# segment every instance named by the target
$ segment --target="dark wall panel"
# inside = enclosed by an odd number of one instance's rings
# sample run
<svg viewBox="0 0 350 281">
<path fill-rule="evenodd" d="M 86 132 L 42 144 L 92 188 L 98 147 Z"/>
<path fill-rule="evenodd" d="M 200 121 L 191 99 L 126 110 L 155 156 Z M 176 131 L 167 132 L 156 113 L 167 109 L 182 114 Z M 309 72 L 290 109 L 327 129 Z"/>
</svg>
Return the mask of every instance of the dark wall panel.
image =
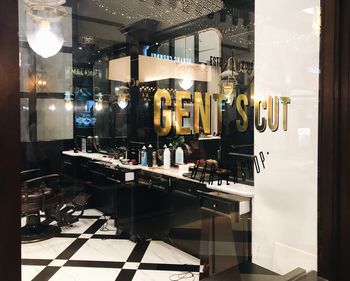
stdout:
<svg viewBox="0 0 350 281">
<path fill-rule="evenodd" d="M 2 0 L 0 3 L 0 147 L 1 151 L 0 170 L 0 220 L 1 224 L 0 237 L 0 280 L 12 281 L 13 280 L 20 280 L 21 276 L 20 259 L 20 196 L 19 173 L 20 156 L 19 115 L 19 87 L 18 20 L 18 12 L 17 1 L 11 0 Z"/>
</svg>

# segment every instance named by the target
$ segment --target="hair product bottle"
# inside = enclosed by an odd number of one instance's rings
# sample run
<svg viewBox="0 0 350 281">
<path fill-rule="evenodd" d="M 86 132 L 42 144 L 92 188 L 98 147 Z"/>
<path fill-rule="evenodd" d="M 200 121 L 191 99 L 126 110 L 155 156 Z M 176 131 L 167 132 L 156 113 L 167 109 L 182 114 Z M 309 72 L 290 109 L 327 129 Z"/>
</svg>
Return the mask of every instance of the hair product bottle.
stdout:
<svg viewBox="0 0 350 281">
<path fill-rule="evenodd" d="M 164 162 L 164 169 L 170 169 L 171 167 L 171 154 L 169 149 L 165 144 L 164 149 L 164 156 L 163 154 Z"/>
<path fill-rule="evenodd" d="M 179 146 L 180 147 L 177 147 L 175 154 L 175 163 L 180 165 L 184 164 L 184 153 L 183 149 Z"/>
<path fill-rule="evenodd" d="M 143 146 L 141 152 L 141 165 L 144 166 L 148 166 L 147 155 L 147 151 L 146 146 Z"/>
</svg>

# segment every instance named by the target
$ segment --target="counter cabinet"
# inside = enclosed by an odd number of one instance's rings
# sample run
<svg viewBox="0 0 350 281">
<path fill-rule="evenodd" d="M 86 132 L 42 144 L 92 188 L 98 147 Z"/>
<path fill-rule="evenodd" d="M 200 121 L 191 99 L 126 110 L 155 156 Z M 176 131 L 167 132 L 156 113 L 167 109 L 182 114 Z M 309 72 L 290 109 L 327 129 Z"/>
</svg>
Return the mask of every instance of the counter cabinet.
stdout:
<svg viewBox="0 0 350 281">
<path fill-rule="evenodd" d="M 62 159 L 63 167 L 62 172 L 68 176 L 75 176 L 85 184 L 85 188 L 92 196 L 91 207 L 97 208 L 113 217 L 117 227 L 134 236 L 141 238 L 148 238 L 165 240 L 180 249 L 200 258 L 203 264 L 209 265 L 209 275 L 234 266 L 243 261 L 251 261 L 251 199 L 208 189 L 206 185 L 190 179 L 183 179 L 139 169 L 130 170 L 122 168 L 112 168 L 106 163 L 81 157 L 72 157 L 64 155 Z M 134 180 L 129 182 L 125 181 L 125 172 L 134 172 Z M 224 250 L 219 245 L 226 245 Z"/>
</svg>

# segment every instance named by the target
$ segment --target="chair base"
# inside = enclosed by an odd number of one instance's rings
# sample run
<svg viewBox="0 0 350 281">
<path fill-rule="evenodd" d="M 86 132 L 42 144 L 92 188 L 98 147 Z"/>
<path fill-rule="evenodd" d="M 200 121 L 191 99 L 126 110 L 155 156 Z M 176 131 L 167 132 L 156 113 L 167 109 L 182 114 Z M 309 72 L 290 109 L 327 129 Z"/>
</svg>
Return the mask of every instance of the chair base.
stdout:
<svg viewBox="0 0 350 281">
<path fill-rule="evenodd" d="M 21 228 L 21 242 L 24 243 L 32 243 L 46 240 L 54 237 L 61 233 L 61 229 L 59 227 L 50 225 L 40 224 L 36 224 L 38 225 L 27 225 Z"/>
</svg>

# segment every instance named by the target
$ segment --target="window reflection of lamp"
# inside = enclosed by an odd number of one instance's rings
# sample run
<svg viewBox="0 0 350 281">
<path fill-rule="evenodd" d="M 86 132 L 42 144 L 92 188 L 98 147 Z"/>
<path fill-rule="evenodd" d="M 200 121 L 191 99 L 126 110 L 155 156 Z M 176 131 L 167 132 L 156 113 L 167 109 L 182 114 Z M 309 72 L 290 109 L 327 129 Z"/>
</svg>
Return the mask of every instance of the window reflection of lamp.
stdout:
<svg viewBox="0 0 350 281">
<path fill-rule="evenodd" d="M 45 74 L 40 72 L 36 74 L 36 85 L 38 90 L 42 90 L 46 88 L 47 84 L 47 79 Z"/>
<path fill-rule="evenodd" d="M 35 0 L 27 0 L 25 9 L 26 17 L 26 28 L 25 33 L 29 44 L 33 51 L 44 58 L 47 58 L 56 55 L 62 47 L 64 42 L 63 29 L 62 25 L 63 19 L 67 12 L 65 8 L 60 6 L 66 2 L 63 0 L 49 0 L 45 1 Z"/>
<path fill-rule="evenodd" d="M 97 94 L 97 98 L 95 102 L 95 108 L 97 111 L 101 111 L 103 107 L 103 96 L 101 92 Z"/>
<path fill-rule="evenodd" d="M 70 91 L 65 91 L 64 98 L 65 104 L 65 108 L 67 111 L 71 111 L 73 108 L 73 104 L 71 95 Z"/>
</svg>

